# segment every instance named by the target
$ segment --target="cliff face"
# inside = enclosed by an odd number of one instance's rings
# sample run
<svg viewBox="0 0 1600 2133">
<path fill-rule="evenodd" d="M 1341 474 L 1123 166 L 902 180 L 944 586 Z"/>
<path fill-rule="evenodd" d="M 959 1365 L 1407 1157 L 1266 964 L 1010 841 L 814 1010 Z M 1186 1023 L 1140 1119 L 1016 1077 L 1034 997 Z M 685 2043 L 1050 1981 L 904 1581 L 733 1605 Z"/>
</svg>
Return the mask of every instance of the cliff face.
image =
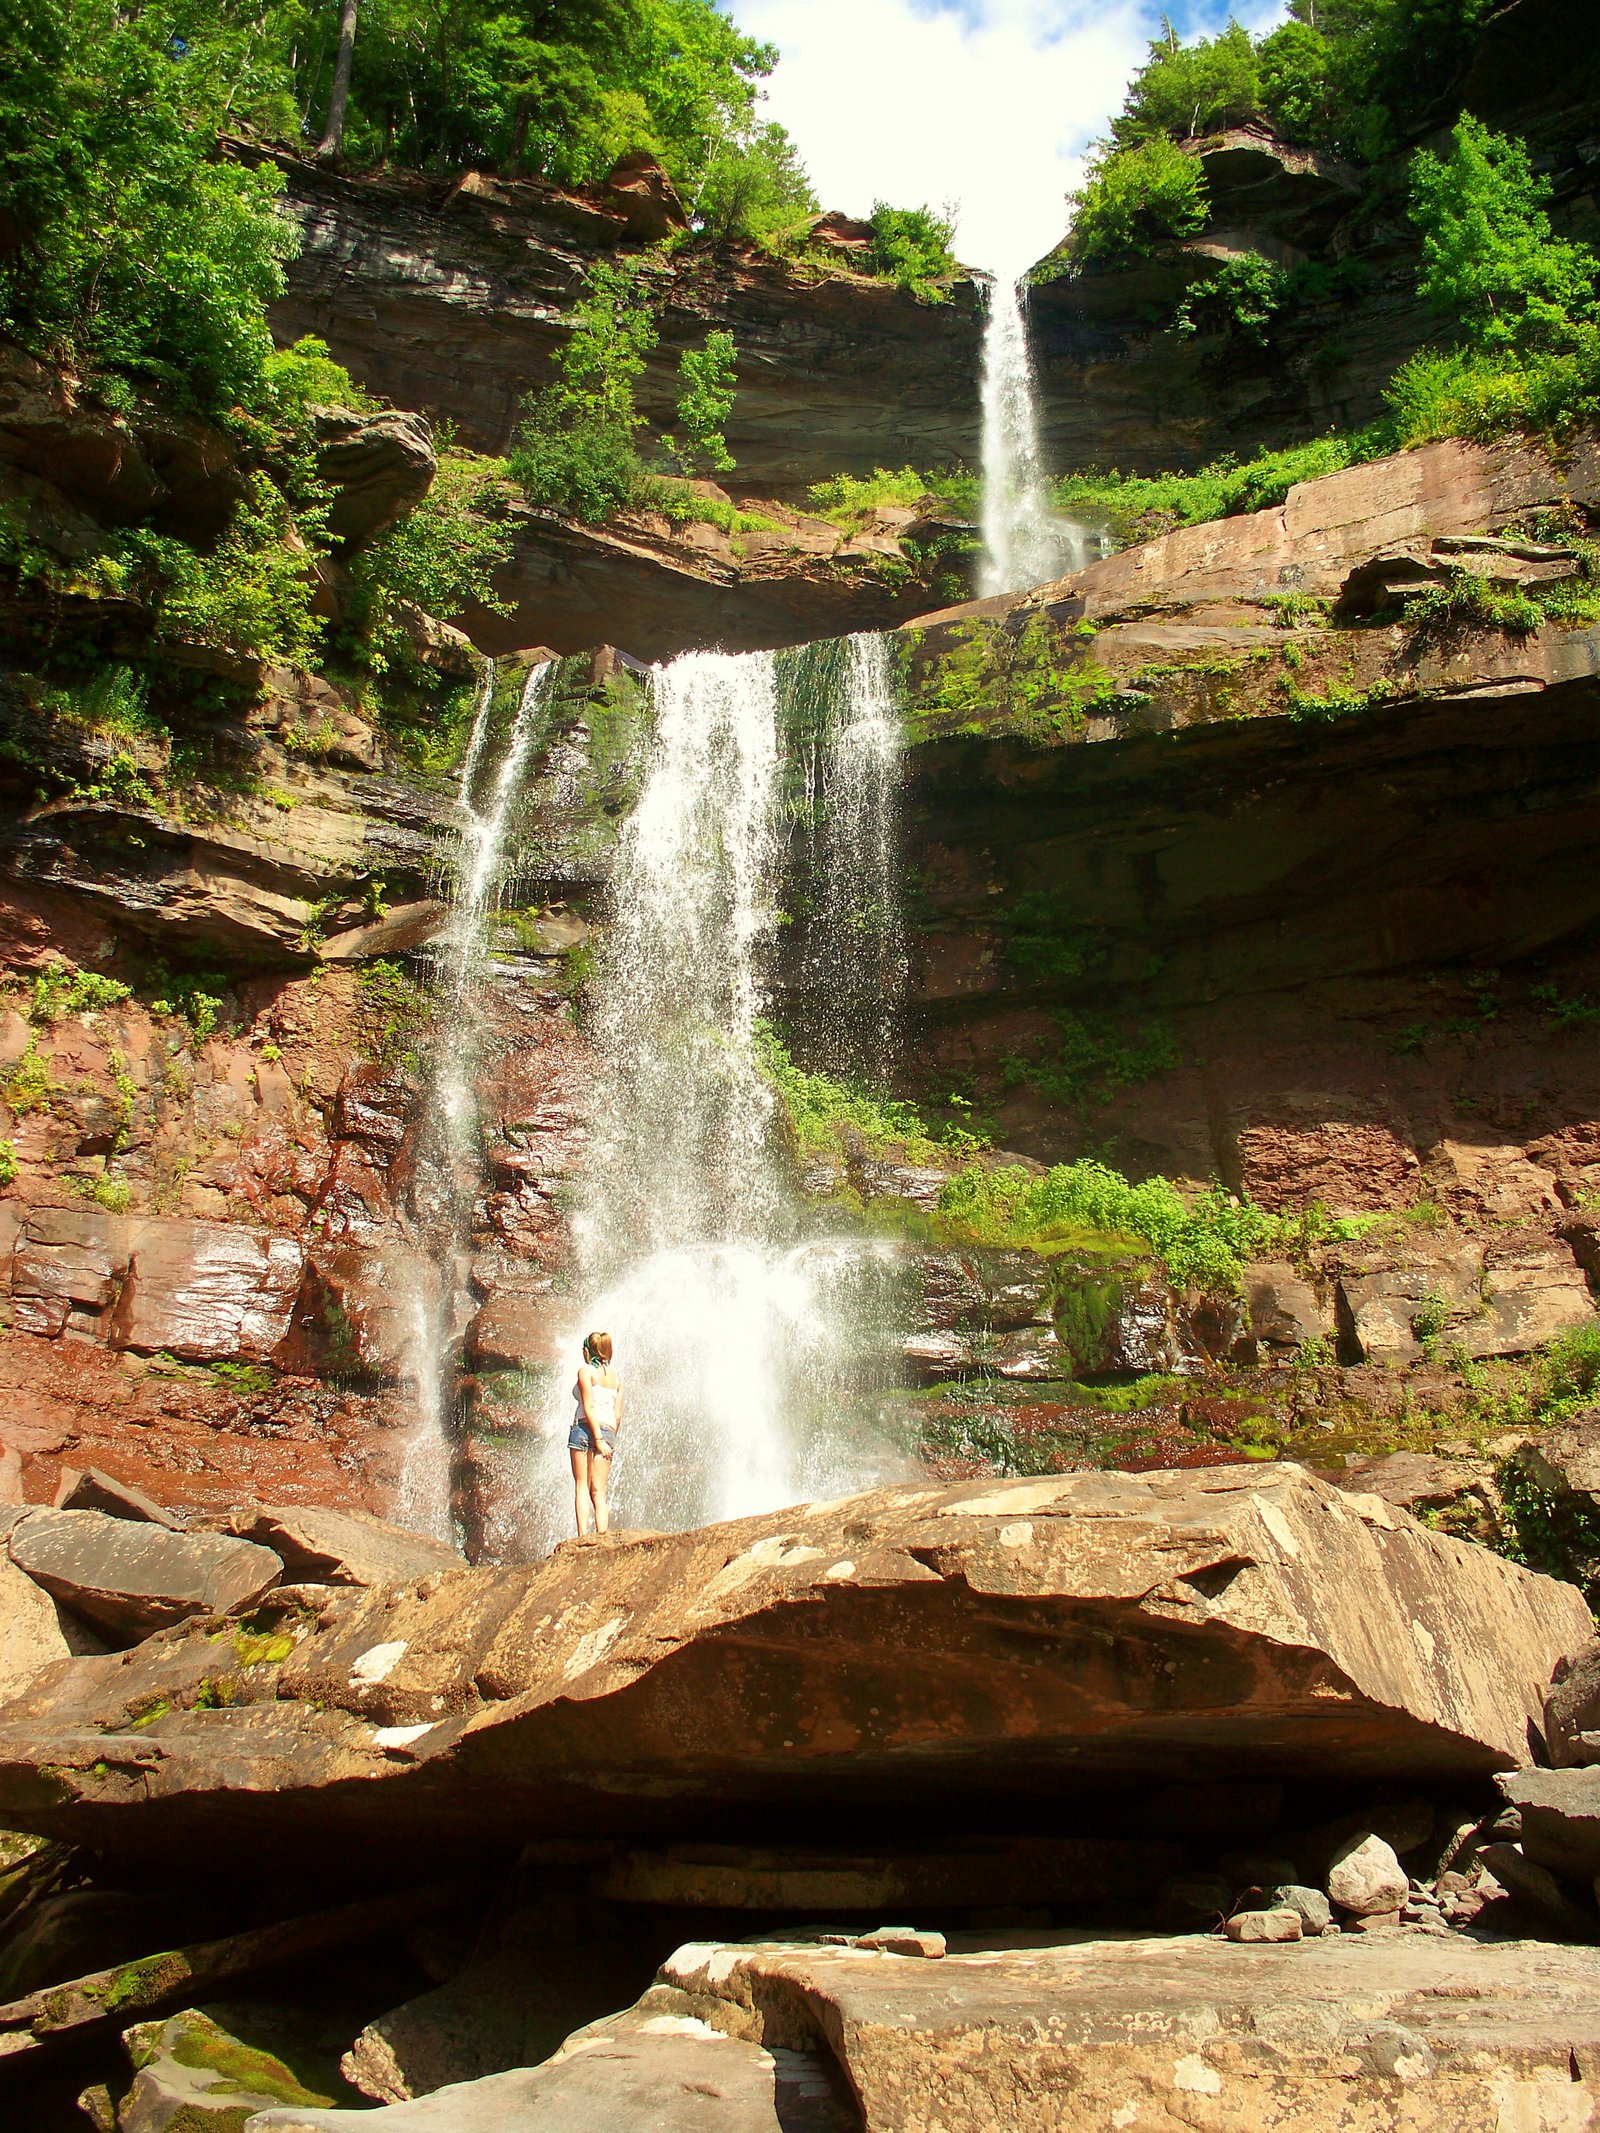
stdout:
<svg viewBox="0 0 1600 2133">
<path fill-rule="evenodd" d="M 290 159 L 286 205 L 302 243 L 273 322 L 285 339 L 316 332 L 368 389 L 458 423 L 464 441 L 487 452 L 505 450 L 524 394 L 545 384 L 585 267 L 594 258 L 635 243 L 623 219 L 594 200 L 534 183 L 473 177 L 451 186 L 419 179 L 342 178 Z M 809 485 L 838 473 L 868 474 L 877 466 L 971 464 L 977 452 L 977 362 L 983 295 L 971 280 L 957 285 L 950 300 L 933 306 L 847 270 L 795 269 L 754 251 L 690 249 L 676 251 L 657 271 L 661 339 L 641 388 L 640 409 L 661 429 L 674 422 L 677 357 L 713 326 L 732 331 L 738 350 L 738 398 L 726 432 L 742 492 L 801 501 Z"/>
<path fill-rule="evenodd" d="M 1418 249 L 1406 216 L 1405 158 L 1377 171 L 1359 171 L 1326 153 L 1290 148 L 1253 126 L 1194 143 L 1212 203 L 1209 223 L 1195 239 L 1159 247 L 1151 257 L 1065 274 L 1057 257 L 1036 267 L 1031 312 L 1047 445 L 1057 465 L 1153 473 L 1271 447 L 1374 419 L 1388 378 L 1417 348 L 1439 337 L 1441 322 L 1415 298 Z M 1464 105 L 1497 129 L 1524 137 L 1553 189 L 1555 219 L 1563 233 L 1592 243 L 1600 226 L 1593 143 L 1600 96 L 1600 24 L 1585 0 L 1517 0 L 1491 14 L 1463 81 L 1440 85 L 1439 111 Z M 1281 267 L 1310 270 L 1300 297 L 1257 343 L 1216 332 L 1181 334 L 1170 324 L 1179 301 L 1227 259 L 1257 252 Z"/>
</svg>

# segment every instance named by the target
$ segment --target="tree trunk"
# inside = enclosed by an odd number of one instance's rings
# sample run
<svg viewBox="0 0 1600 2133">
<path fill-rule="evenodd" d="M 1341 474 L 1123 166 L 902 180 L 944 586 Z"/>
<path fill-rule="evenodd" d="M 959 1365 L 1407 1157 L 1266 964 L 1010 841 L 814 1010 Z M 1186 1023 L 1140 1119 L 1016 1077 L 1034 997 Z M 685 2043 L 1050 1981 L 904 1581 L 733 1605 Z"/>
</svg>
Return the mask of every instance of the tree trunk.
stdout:
<svg viewBox="0 0 1600 2133">
<path fill-rule="evenodd" d="M 316 151 L 317 160 L 331 160 L 339 154 L 345 124 L 352 69 L 357 22 L 358 0 L 340 0 L 338 49 L 325 129 Z"/>
</svg>

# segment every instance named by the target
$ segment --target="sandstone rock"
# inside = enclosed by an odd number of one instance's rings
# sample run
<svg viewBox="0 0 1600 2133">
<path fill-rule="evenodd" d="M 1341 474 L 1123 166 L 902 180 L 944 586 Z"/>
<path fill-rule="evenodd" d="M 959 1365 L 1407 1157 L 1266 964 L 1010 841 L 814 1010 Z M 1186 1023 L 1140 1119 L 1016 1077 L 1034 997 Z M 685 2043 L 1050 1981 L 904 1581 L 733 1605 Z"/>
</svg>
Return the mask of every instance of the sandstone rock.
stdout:
<svg viewBox="0 0 1600 2133">
<path fill-rule="evenodd" d="M 1328 1335 L 1332 1327 L 1331 1313 L 1324 1309 L 1312 1287 L 1289 1262 L 1261 1262 L 1245 1267 L 1241 1277 L 1246 1298 L 1249 1330 L 1254 1340 L 1270 1351 L 1291 1352 L 1310 1340 Z"/>
<path fill-rule="evenodd" d="M 301 1281 L 304 1251 L 294 1239 L 239 1225 L 160 1217 L 124 1218 L 89 1208 L 45 1208 L 29 1215 L 12 1257 L 12 1290 L 20 1328 L 49 1338 L 76 1331 L 118 1348 L 150 1353 L 164 1351 L 187 1360 L 266 1360 L 284 1337 Z"/>
<path fill-rule="evenodd" d="M 107 1738 L 156 1669 L 141 1653 L 112 1684 L 80 1681 L 0 1730 L 0 1819 L 49 1834 L 79 1830 L 89 1802 L 98 1850 L 147 1839 L 155 1800 L 170 1845 L 256 1843 L 289 1811 L 304 1846 L 314 1842 L 318 1790 L 330 1785 L 370 1857 L 499 1832 L 687 1836 L 747 1804 L 839 1802 L 896 1815 L 1012 1768 L 1030 1785 L 1095 1792 L 1254 1771 L 1332 1781 L 1473 1778 L 1521 1760 L 1555 1660 L 1590 1632 L 1578 1592 L 1423 1527 L 1369 1498 L 1349 1498 L 1292 1465 L 1151 1474 L 1080 1473 L 1035 1480 L 898 1488 L 683 1533 L 567 1544 L 538 1566 L 444 1573 L 414 1589 L 332 1595 L 317 1628 L 259 1675 L 258 1704 L 228 1715 L 174 1710 L 141 1735 L 120 1737 L 137 1766 L 136 1789 L 110 1760 Z M 123 1536 L 175 1537 L 107 1520 Z M 253 1779 L 219 1784 L 216 1761 Z M 201 1632 L 161 1640 L 164 1656 Z"/>
<path fill-rule="evenodd" d="M 45 1591 L 117 1642 L 132 1644 L 158 1628 L 198 1615 L 215 1615 L 257 1599 L 279 1580 L 283 1565 L 270 1550 L 213 1534 L 175 1532 L 90 1511 L 51 1510 L 35 1511 L 12 1530 L 8 1543 L 10 1561 Z"/>
<path fill-rule="evenodd" d="M 1285 1909 L 1293 1911 L 1300 1919 L 1307 1935 L 1320 1934 L 1332 1923 L 1332 1912 L 1328 1897 L 1319 1889 L 1295 1883 L 1279 1884 L 1269 1891 L 1269 1907 L 1275 1910 Z"/>
<path fill-rule="evenodd" d="M 591 2024 L 546 2064 L 446 2087 L 422 2099 L 362 2115 L 374 2133 L 586 2133 L 600 2127 L 667 2133 L 856 2133 L 859 2122 L 825 2048 L 798 2052 L 776 2043 L 765 2049 L 696 2020 L 671 2014 L 628 2014 Z M 348 2133 L 350 2115 L 295 2107 L 261 2112 L 243 2123 L 246 2133 Z"/>
<path fill-rule="evenodd" d="M 1369 1834 L 1349 1839 L 1336 1852 L 1328 1875 L 1328 1895 L 1343 1909 L 1361 1917 L 1397 1911 L 1406 1898 L 1410 1880 L 1392 1848 L 1380 1838 Z"/>
<path fill-rule="evenodd" d="M 1600 1510 L 1600 1407 L 1575 1416 L 1535 1438 L 1518 1453 L 1518 1460 L 1541 1486 L 1559 1497 L 1572 1498 L 1591 1509 Z"/>
<path fill-rule="evenodd" d="M 1503 1797 L 1522 1812 L 1522 1849 L 1528 1859 L 1566 1877 L 1585 1882 L 1600 1872 L 1600 1767 L 1552 1770 L 1524 1769 L 1498 1775 L 1495 1781 Z"/>
<path fill-rule="evenodd" d="M 1557 1769 L 1600 1763 L 1600 1638 L 1596 1638 L 1558 1667 L 1555 1683 L 1545 1701 L 1544 1728 L 1549 1762 Z"/>
<path fill-rule="evenodd" d="M 360 1586 L 404 1584 L 440 1571 L 466 1568 L 465 1560 L 452 1546 L 361 1512 L 306 1506 L 249 1506 L 231 1516 L 228 1529 L 234 1535 L 276 1555 L 287 1578 L 299 1582 Z"/>
<path fill-rule="evenodd" d="M 1396 1508 L 1415 1514 L 1424 1511 L 1460 1511 L 1474 1526 L 1488 1522 L 1499 1502 L 1493 1483 L 1493 1464 L 1488 1461 L 1448 1459 L 1432 1455 L 1405 1451 L 1354 1459 L 1326 1476 L 1334 1484 L 1354 1494 L 1369 1494 Z"/>
<path fill-rule="evenodd" d="M 1304 1937 L 1304 1923 L 1297 1908 L 1284 1907 L 1261 1910 L 1247 1910 L 1234 1913 L 1226 1922 L 1227 1939 L 1236 1943 L 1276 1943 L 1297 1942 Z"/>
<path fill-rule="evenodd" d="M 60 1626 L 52 1597 L 5 1556 L 0 1555 L 0 1708 L 7 1704 L 49 1665 L 70 1655 L 70 1648 Z"/>
<path fill-rule="evenodd" d="M 173 1531 L 182 1531 L 182 1521 L 142 1490 L 93 1468 L 83 1472 L 62 1466 L 52 1507 L 63 1510 L 89 1510 L 136 1522 L 156 1524 Z"/>
<path fill-rule="evenodd" d="M 490 1297 L 474 1318 L 467 1334 L 467 1353 L 474 1368 L 542 1369 L 560 1360 L 570 1342 L 571 1309 L 559 1298 L 507 1294 Z"/>
<path fill-rule="evenodd" d="M 1589 1952 L 1535 1944 L 1481 1945 L 1409 1932 L 1368 1940 L 1336 1936 L 1242 1955 L 1216 1938 L 1105 1941 L 949 1956 L 938 1968 L 889 1963 L 849 1950 L 782 1945 L 686 1946 L 671 1958 L 640 2008 L 701 2018 L 746 2039 L 826 2037 L 840 2057 L 867 2124 L 908 2132 L 1102 2133 L 1109 2127 L 1203 2126 L 1221 2133 L 1342 2133 L 1353 2124 L 1394 2125 L 1397 2108 L 1414 2133 L 1504 2133 L 1509 2126 L 1581 2125 L 1588 2103 L 1572 2076 L 1600 2036 L 1600 1991 Z"/>
<path fill-rule="evenodd" d="M 287 2064 L 270 2052 L 245 2044 L 202 2010 L 190 2009 L 161 2021 L 136 2024 L 122 2036 L 135 2068 L 134 2084 L 119 2109 L 118 2133 L 236 2133 L 250 2112 L 281 2105 L 318 2107 L 334 2100 L 306 2088 Z"/>
<path fill-rule="evenodd" d="M 649 151 L 636 151 L 622 157 L 601 182 L 600 191 L 609 204 L 621 211 L 629 234 L 651 245 L 689 227 L 689 216 L 668 173 Z"/>
<path fill-rule="evenodd" d="M 341 408 L 321 407 L 311 411 L 318 475 L 334 492 L 329 511 L 329 531 L 350 548 L 360 548 L 393 526 L 427 494 L 438 468 L 427 419 L 412 412 L 390 412 L 368 415 Z"/>
</svg>

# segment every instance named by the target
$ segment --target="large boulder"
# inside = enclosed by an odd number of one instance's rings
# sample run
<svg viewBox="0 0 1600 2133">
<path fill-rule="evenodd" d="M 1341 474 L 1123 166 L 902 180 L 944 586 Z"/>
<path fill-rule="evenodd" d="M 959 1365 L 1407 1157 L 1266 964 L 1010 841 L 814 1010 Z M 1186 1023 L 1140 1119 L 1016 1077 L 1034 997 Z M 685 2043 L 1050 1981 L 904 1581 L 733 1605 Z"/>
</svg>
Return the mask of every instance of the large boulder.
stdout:
<svg viewBox="0 0 1600 2133">
<path fill-rule="evenodd" d="M 307 2088 L 289 2066 L 274 2053 L 242 2041 L 204 2010 L 188 2009 L 167 2019 L 138 2024 L 123 2033 L 135 2070 L 134 2084 L 118 2110 L 119 2133 L 236 2133 L 252 2111 L 275 2106 L 315 2107 L 333 2102 L 330 2096 Z"/>
<path fill-rule="evenodd" d="M 214 1616 L 257 1599 L 281 1578 L 283 1564 L 271 1550 L 222 1535 L 180 1532 L 92 1512 L 47 1509 L 32 1512 L 13 1528 L 7 1541 L 11 1563 L 47 1593 L 116 1642 L 132 1644 L 159 1628 L 196 1616 Z"/>
<path fill-rule="evenodd" d="M 1574 1767 L 1556 1770 L 1530 1768 L 1500 1775 L 1496 1781 L 1508 1805 L 1520 1811 L 1522 1846 L 1527 1858 L 1555 1873 L 1584 1882 L 1600 1874 L 1600 1767 Z"/>
<path fill-rule="evenodd" d="M 1558 1769 L 1600 1764 L 1600 1638 L 1595 1638 L 1560 1667 L 1546 1701 L 1544 1718 L 1546 1747 L 1550 1763 Z"/>
<path fill-rule="evenodd" d="M 426 1845 L 705 1829 L 741 1812 L 872 1815 L 950 1814 L 962 1792 L 1079 1797 L 1126 1812 L 1133 1788 L 1237 1775 L 1330 1781 L 1469 1779 L 1524 1762 L 1553 1668 L 1590 1630 L 1580 1594 L 1286 1464 L 892 1489 L 682 1533 L 568 1543 L 534 1567 L 449 1571 L 404 1588 L 329 1593 L 315 1618 L 287 1602 L 281 1649 L 254 1670 L 254 1704 L 238 1713 L 173 1707 L 130 1735 L 124 1712 L 204 1631 L 174 1631 L 105 1680 L 78 1671 L 0 1731 L 0 1820 L 53 1835 L 94 1828 L 97 1847 L 252 1843 L 293 1827 L 304 1858 L 359 1842 L 368 1861 Z"/>
<path fill-rule="evenodd" d="M 305 1506 L 245 1506 L 229 1516 L 228 1531 L 276 1555 L 291 1580 L 356 1586 L 399 1585 L 440 1571 L 464 1569 L 466 1558 L 446 1543 L 359 1511 Z"/>
<path fill-rule="evenodd" d="M 0 1706 L 4 1706 L 50 1664 L 70 1656 L 71 1649 L 60 1625 L 57 1609 L 49 1594 L 0 1553 Z"/>
<path fill-rule="evenodd" d="M 438 470 L 430 426 L 423 416 L 404 410 L 365 415 L 345 408 L 320 407 L 312 411 L 318 475 L 333 491 L 328 520 L 329 532 L 352 548 L 363 546 L 390 528 L 426 495 Z"/>
</svg>

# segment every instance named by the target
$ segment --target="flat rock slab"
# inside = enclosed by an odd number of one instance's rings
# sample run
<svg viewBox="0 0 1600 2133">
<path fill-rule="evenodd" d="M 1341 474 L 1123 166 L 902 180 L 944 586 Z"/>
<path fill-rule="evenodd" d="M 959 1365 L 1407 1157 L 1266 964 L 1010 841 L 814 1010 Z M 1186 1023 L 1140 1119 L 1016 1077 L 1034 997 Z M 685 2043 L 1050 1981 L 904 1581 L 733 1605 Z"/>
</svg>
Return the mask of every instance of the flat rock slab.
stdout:
<svg viewBox="0 0 1600 2133">
<path fill-rule="evenodd" d="M 113 1681 L 74 1675 L 0 1731 L 0 1823 L 93 1840 L 102 1849 L 253 1842 L 276 1830 L 337 1856 L 352 1839 L 404 1856 L 418 1841 L 706 1833 L 737 1805 L 807 1814 L 946 1810 L 954 1797 L 1094 1795 L 1235 1776 L 1357 1782 L 1474 1778 L 1523 1763 L 1556 1662 L 1593 1634 L 1582 1596 L 1366 1496 L 1351 1496 L 1288 1464 L 1173 1473 L 1099 1474 L 886 1490 L 684 1533 L 566 1544 L 539 1566 L 440 1572 L 398 1589 L 330 1591 L 318 1615 L 293 1618 L 281 1653 L 252 1667 L 253 1710 L 171 1708 L 122 1742 L 126 1710 L 170 1675 L 171 1649 L 127 1663 Z"/>
<path fill-rule="evenodd" d="M 640 2007 L 688 2014 L 749 2040 L 826 2041 L 847 2074 L 871 2133 L 1180 2133 L 1389 2133 L 1575 2133 L 1594 2124 L 1593 2082 L 1600 2069 L 1600 1970 L 1591 1951 L 1533 1943 L 1484 1944 L 1400 1933 L 1386 1940 L 1350 1937 L 1245 1945 L 1205 1938 L 1103 1940 L 950 1956 L 937 1964 L 794 1944 L 688 1945 L 671 1958 Z"/>
<path fill-rule="evenodd" d="M 583 2030 L 547 2063 L 441 2089 L 428 2096 L 363 2114 L 290 2108 L 263 2111 L 245 2121 L 245 2133 L 340 2133 L 357 2126 L 379 2133 L 855 2133 L 861 2124 L 824 2052 L 768 2048 L 730 2037 L 696 2019 L 665 2014 L 629 2015 Z"/>
<path fill-rule="evenodd" d="M 290 1579 L 366 1586 L 403 1584 L 438 1571 L 466 1568 L 465 1558 L 450 1545 L 364 1513 L 313 1507 L 249 1506 L 230 1519 L 230 1531 L 238 1537 L 275 1552 Z"/>
<path fill-rule="evenodd" d="M 1529 1859 L 1557 1873 L 1585 1881 L 1600 1874 L 1600 1767 L 1588 1766 L 1556 1770 L 1526 1769 L 1503 1775 L 1496 1781 L 1508 1804 L 1521 1810 L 1523 1849 Z"/>
<path fill-rule="evenodd" d="M 156 1630 L 194 1616 L 213 1616 L 262 1596 L 282 1575 L 282 1563 L 270 1550 L 224 1536 L 178 1531 L 93 1511 L 41 1509 L 14 1525 L 7 1543 L 11 1562 L 45 1591 L 115 1640 L 132 1643 Z"/>
</svg>

